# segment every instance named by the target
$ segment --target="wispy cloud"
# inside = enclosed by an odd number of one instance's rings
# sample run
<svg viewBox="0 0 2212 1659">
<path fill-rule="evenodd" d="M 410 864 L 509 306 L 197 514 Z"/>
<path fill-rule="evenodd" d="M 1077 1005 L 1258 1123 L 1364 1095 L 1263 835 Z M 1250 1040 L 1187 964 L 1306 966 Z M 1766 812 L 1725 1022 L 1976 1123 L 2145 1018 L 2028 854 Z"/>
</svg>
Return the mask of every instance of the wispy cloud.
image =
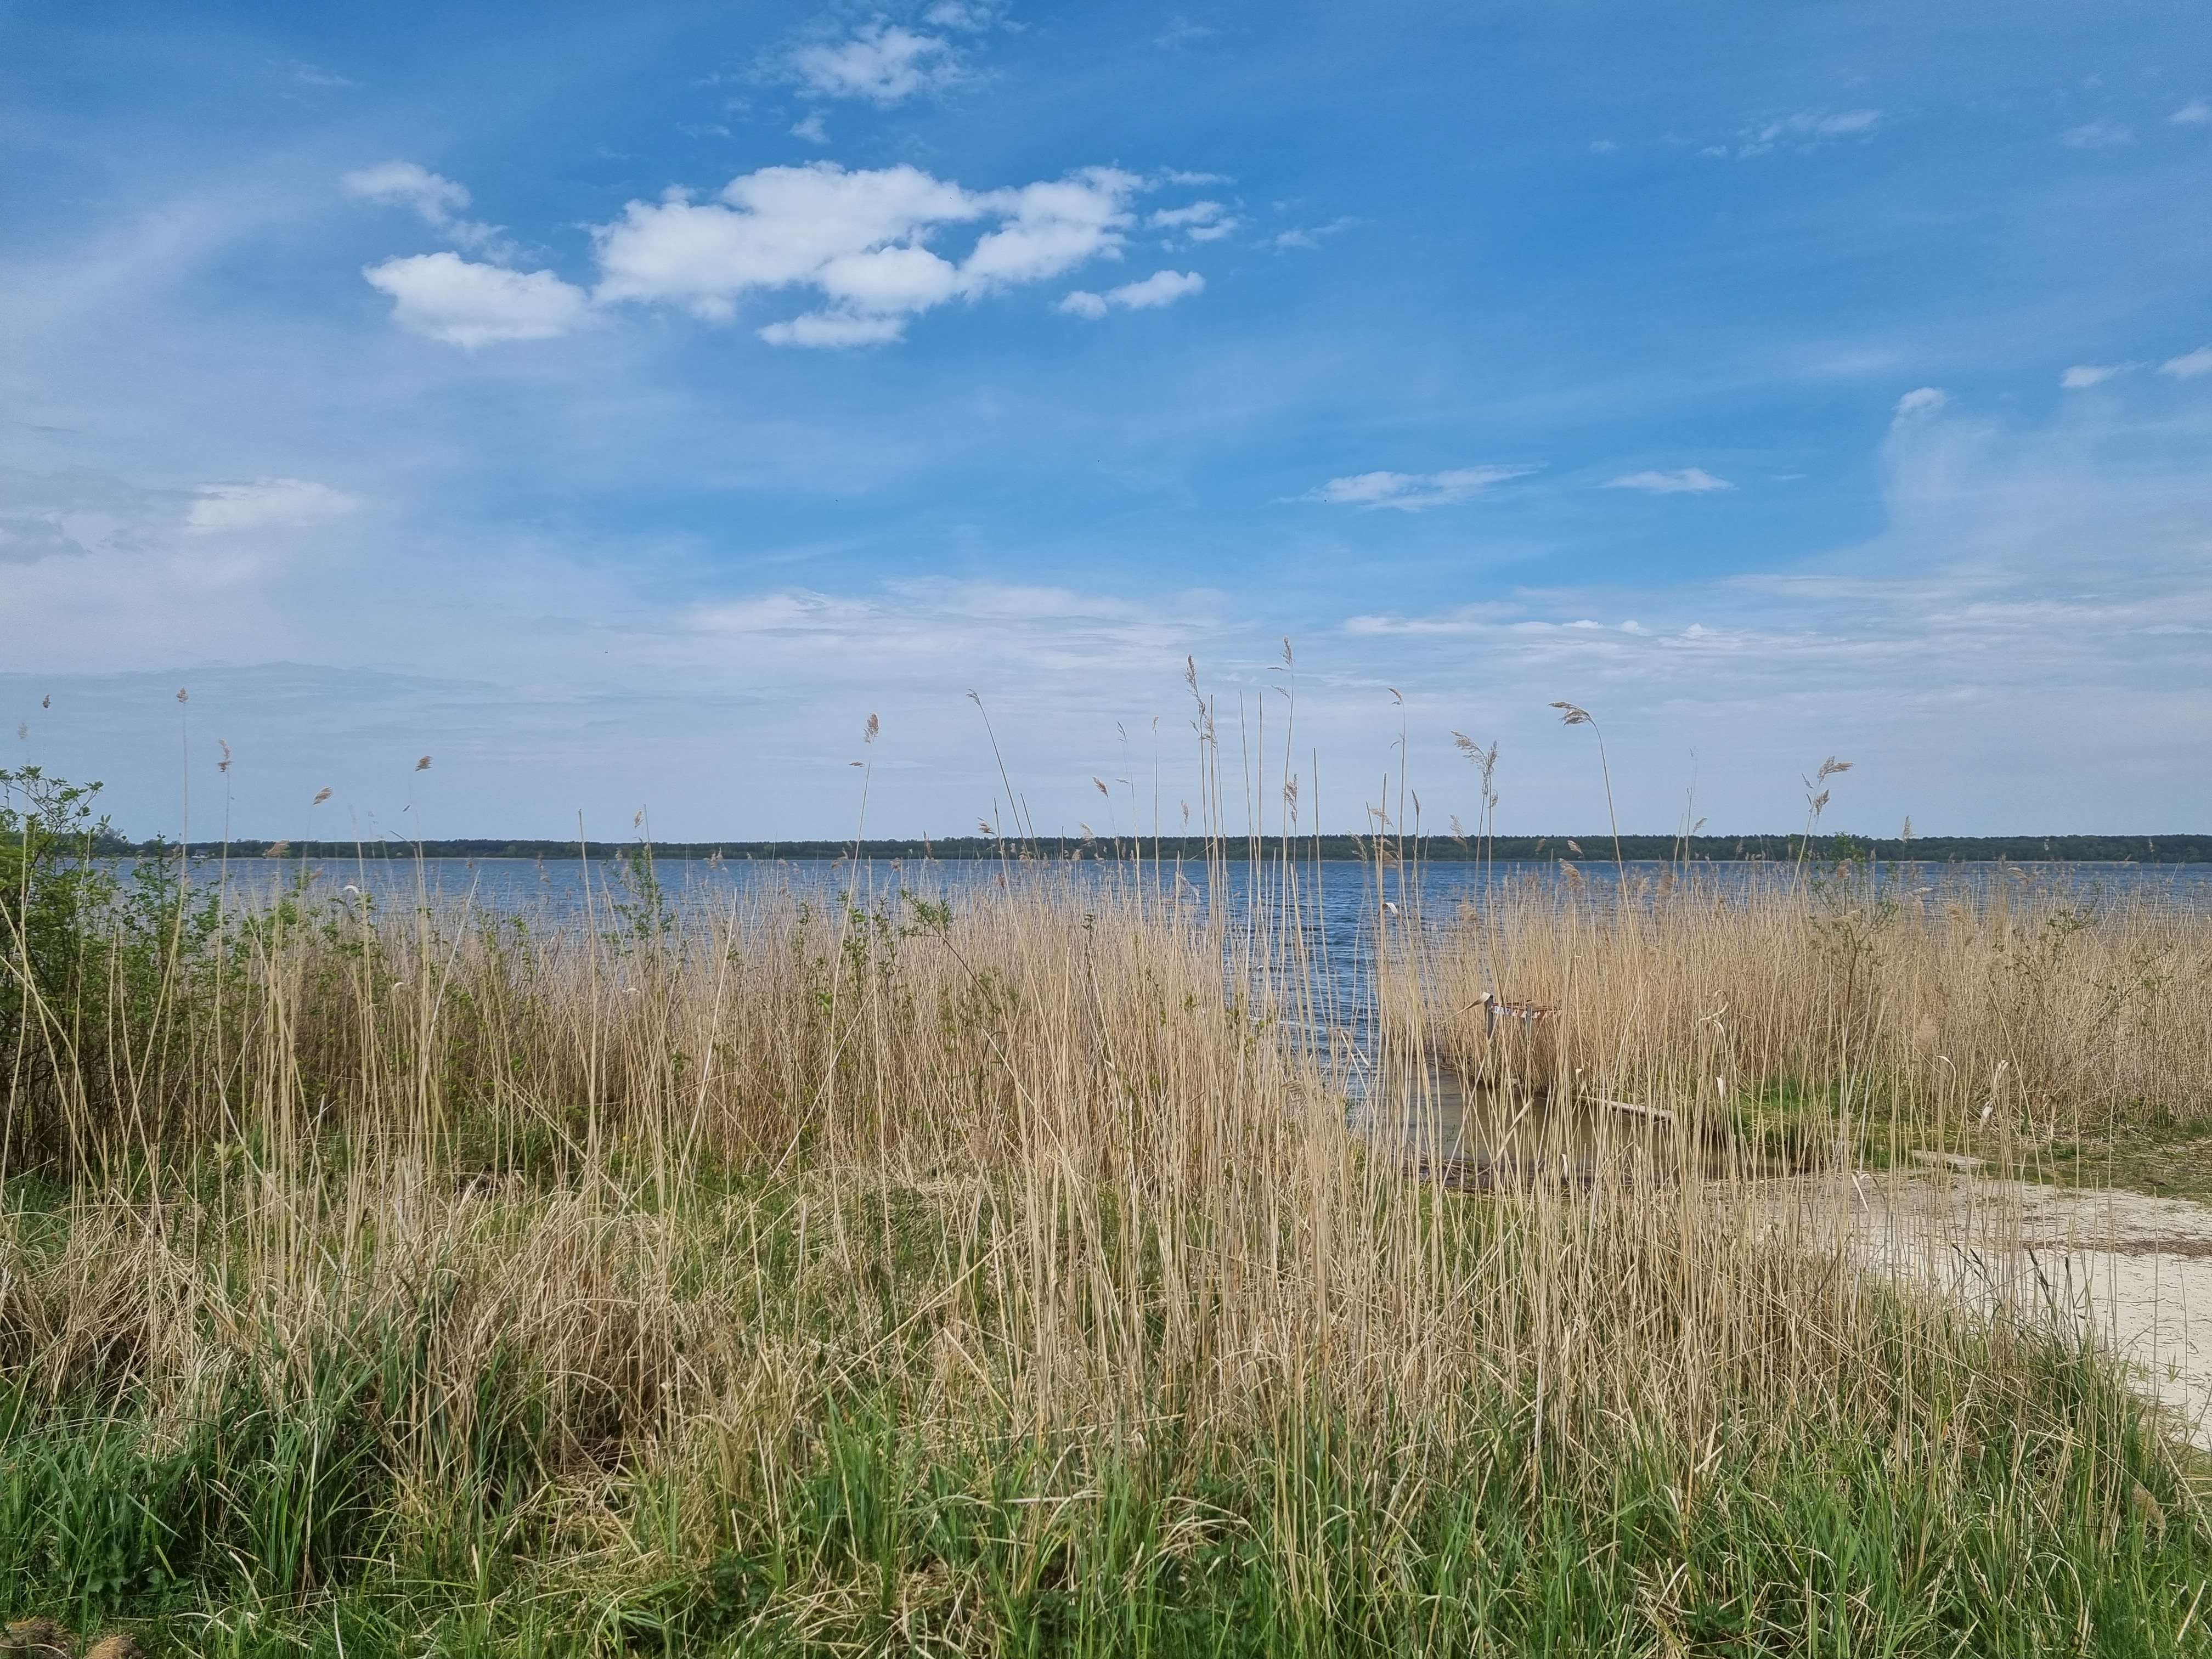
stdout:
<svg viewBox="0 0 2212 1659">
<path fill-rule="evenodd" d="M 800 81 L 811 90 L 823 96 L 860 99 L 888 106 L 920 93 L 946 87 L 963 77 L 965 69 L 961 53 L 950 40 L 877 19 L 841 40 L 804 46 L 792 54 L 792 66 Z"/>
<path fill-rule="evenodd" d="M 2212 347 L 2203 347 L 2191 352 L 2169 359 L 2160 365 L 2160 373 L 2182 380 L 2194 379 L 2212 373 Z"/>
<path fill-rule="evenodd" d="M 2067 129 L 2059 133 L 2060 142 L 2072 148 L 2083 149 L 2109 148 L 2126 145 L 2134 143 L 2134 135 L 2128 127 L 2116 124 L 2094 120 Z"/>
<path fill-rule="evenodd" d="M 1219 201 L 1201 200 L 1182 207 L 1158 210 L 1146 220 L 1146 228 L 1179 233 L 1194 242 L 1217 240 L 1231 234 L 1240 223 Z"/>
<path fill-rule="evenodd" d="M 1939 387 L 1923 386 L 1908 392 L 1901 396 L 1895 406 L 1894 416 L 1899 421 L 1931 416 L 1943 409 L 1948 403 L 1948 394 Z"/>
<path fill-rule="evenodd" d="M 1875 131 L 1883 118 L 1881 110 L 1864 108 L 1836 112 L 1800 112 L 1771 120 L 1755 129 L 1751 141 L 1767 145 L 1792 141 L 1805 142 L 1867 135 Z"/>
<path fill-rule="evenodd" d="M 2090 388 L 2139 367 L 2131 362 L 2100 365 L 2089 364 L 2071 366 L 2065 369 L 2059 379 L 2063 389 L 2075 390 Z"/>
<path fill-rule="evenodd" d="M 1342 216 L 1321 226 L 1296 228 L 1279 233 L 1272 239 L 1269 245 L 1279 250 L 1311 250 L 1318 247 L 1322 240 L 1340 234 L 1356 226 L 1360 222 L 1352 216 Z"/>
<path fill-rule="evenodd" d="M 1697 466 L 1671 471 L 1644 471 L 1620 476 L 1605 482 L 1603 489 L 1626 489 L 1656 494 L 1701 493 L 1735 489 L 1735 485 Z"/>
<path fill-rule="evenodd" d="M 789 128 L 790 135 L 814 143 L 825 143 L 830 141 L 823 114 L 818 109 Z"/>
<path fill-rule="evenodd" d="M 2212 124 L 2212 104 L 2200 99 L 2191 100 L 2167 118 L 2170 124 L 2181 125 L 2200 125 Z"/>
<path fill-rule="evenodd" d="M 1332 478 L 1303 499 L 1331 504 L 1417 511 L 1462 502 L 1474 498 L 1502 483 L 1532 473 L 1538 469 L 1531 465 L 1493 465 L 1419 474 L 1379 471 Z"/>
<path fill-rule="evenodd" d="M 355 512 L 362 504 L 359 497 L 319 483 L 296 479 L 276 478 L 244 483 L 215 483 L 201 486 L 185 517 L 185 528 L 197 532 L 217 532 L 296 530 L 329 522 Z"/>
<path fill-rule="evenodd" d="M 1709 145 L 1697 152 L 1701 155 L 1715 157 L 1759 155 L 1784 146 L 1804 149 L 1847 139 L 1871 137 L 1885 118 L 1881 109 L 1862 108 L 1839 112 L 1802 111 L 1765 120 L 1747 130 L 1733 153 L 1726 143 Z"/>
<path fill-rule="evenodd" d="M 1115 288 L 1102 294 L 1077 290 L 1065 296 L 1058 307 L 1064 312 L 1094 319 L 1105 316 L 1109 308 L 1145 309 L 1164 307 L 1185 296 L 1202 292 L 1206 285 L 1203 276 L 1195 272 L 1182 273 L 1164 269 L 1146 278 Z"/>
<path fill-rule="evenodd" d="M 453 245 L 503 263 L 516 252 L 500 227 L 465 219 L 459 213 L 471 204 L 471 192 L 459 183 L 410 161 L 395 160 L 343 174 L 341 187 L 356 198 L 378 205 L 401 208 L 412 211 L 422 222 Z"/>
</svg>

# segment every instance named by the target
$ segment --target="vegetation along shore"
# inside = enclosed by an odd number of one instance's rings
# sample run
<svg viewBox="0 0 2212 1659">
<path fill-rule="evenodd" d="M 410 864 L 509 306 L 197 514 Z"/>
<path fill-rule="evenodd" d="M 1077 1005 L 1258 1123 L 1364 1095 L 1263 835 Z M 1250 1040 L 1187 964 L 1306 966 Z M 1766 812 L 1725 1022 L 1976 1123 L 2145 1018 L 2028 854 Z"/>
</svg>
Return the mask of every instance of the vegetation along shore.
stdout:
<svg viewBox="0 0 2212 1659">
<path fill-rule="evenodd" d="M 158 860 L 124 883 L 88 842 L 83 800 L 10 818 L 0 897 L 0 1606 L 80 1641 L 124 1632 L 155 1655 L 2204 1653 L 2212 1488 L 2190 1423 L 2087 1330 L 2051 1254 L 2012 1273 L 2002 1229 L 1896 1272 L 1868 1248 L 1869 1223 L 1936 1182 L 2094 1184 L 2125 1148 L 2212 1127 L 2212 917 L 2151 893 L 2077 902 L 2028 884 L 1886 884 L 1859 865 L 1749 887 L 1713 884 L 1685 860 L 1614 891 L 1505 874 L 1448 915 L 1374 903 L 1354 961 L 1316 962 L 1309 865 L 1271 843 L 1234 915 L 1120 872 L 1037 864 L 996 881 L 834 894 L 764 881 L 691 908 L 618 875 L 587 917 L 362 902 L 261 870 L 216 881 Z"/>
</svg>

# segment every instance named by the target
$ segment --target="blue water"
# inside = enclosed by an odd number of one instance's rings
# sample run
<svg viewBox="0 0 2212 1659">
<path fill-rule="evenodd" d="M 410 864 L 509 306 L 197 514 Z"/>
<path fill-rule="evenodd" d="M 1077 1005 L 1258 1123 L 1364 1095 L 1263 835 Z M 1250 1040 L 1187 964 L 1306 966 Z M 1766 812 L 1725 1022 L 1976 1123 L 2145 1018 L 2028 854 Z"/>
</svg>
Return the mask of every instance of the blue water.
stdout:
<svg viewBox="0 0 2212 1659">
<path fill-rule="evenodd" d="M 1624 877 L 1632 897 L 1647 902 L 1675 880 L 1735 895 L 1809 880 L 1870 896 L 1985 900 L 2002 894 L 2093 908 L 2142 902 L 2191 910 L 2212 910 L 2212 864 L 1887 864 L 1842 876 L 1829 868 L 1742 861 L 1677 866 L 1661 861 L 1629 861 L 1622 870 L 1594 860 L 1575 866 L 1579 884 L 1555 862 L 1436 862 L 1407 871 L 1346 860 L 1299 865 L 1296 881 L 1310 903 L 1317 895 L 1323 930 L 1332 939 L 1373 931 L 1377 894 L 1397 917 L 1445 918 L 1498 889 L 1611 904 Z M 1214 875 L 1203 862 L 1161 863 L 876 860 L 687 860 L 659 862 L 656 874 L 667 904 L 678 913 L 725 912 L 732 902 L 785 893 L 821 903 L 849 894 L 866 905 L 895 902 L 902 889 L 956 900 L 961 893 L 1002 884 L 1106 884 L 1160 903 L 1206 907 Z M 217 880 L 248 902 L 305 878 L 312 893 L 336 898 L 349 886 L 372 894 L 380 911 L 465 901 L 495 913 L 529 913 L 553 921 L 608 916 L 640 896 L 634 866 L 625 860 L 192 860 L 196 884 Z M 1239 860 L 1218 866 L 1231 920 L 1247 920 L 1255 888 L 1251 868 Z M 1265 866 L 1257 889 L 1266 906 L 1280 900 L 1280 866 Z"/>
</svg>

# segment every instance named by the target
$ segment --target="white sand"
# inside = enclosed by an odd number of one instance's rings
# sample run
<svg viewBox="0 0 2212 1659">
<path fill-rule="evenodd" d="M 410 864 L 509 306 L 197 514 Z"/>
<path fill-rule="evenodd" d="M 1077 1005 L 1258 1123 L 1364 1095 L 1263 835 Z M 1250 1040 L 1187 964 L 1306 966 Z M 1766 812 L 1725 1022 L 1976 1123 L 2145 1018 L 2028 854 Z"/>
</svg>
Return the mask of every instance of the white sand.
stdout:
<svg viewBox="0 0 2212 1659">
<path fill-rule="evenodd" d="M 2212 1206 L 2121 1191 L 2068 1191 L 1939 1170 L 1799 1186 L 1778 1202 L 1771 1218 L 1820 1237 L 1843 1237 L 1852 1255 L 1877 1269 L 1988 1309 L 2004 1305 L 2085 1333 L 2122 1358 L 2138 1389 L 2171 1407 L 2193 1442 L 2212 1448 Z"/>
</svg>

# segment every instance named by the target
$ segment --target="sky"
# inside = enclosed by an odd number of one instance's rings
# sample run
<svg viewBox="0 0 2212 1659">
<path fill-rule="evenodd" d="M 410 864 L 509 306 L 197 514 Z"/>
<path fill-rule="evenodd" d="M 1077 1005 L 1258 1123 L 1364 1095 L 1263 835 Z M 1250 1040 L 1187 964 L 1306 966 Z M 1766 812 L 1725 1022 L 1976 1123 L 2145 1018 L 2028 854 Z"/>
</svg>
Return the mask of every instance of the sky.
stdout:
<svg viewBox="0 0 2212 1659">
<path fill-rule="evenodd" d="M 1455 735 L 1495 745 L 1498 830 L 1565 833 L 1634 831 L 1799 830 L 1822 761 L 1844 758 L 1820 828 L 1882 835 L 2212 830 L 2212 34 L 2194 3 L 1312 3 L 508 4 L 0 3 L 0 763 L 102 781 L 117 825 L 133 836 L 781 838 L 1183 827 L 1348 829 L 1476 823 L 1482 789 Z"/>
</svg>

